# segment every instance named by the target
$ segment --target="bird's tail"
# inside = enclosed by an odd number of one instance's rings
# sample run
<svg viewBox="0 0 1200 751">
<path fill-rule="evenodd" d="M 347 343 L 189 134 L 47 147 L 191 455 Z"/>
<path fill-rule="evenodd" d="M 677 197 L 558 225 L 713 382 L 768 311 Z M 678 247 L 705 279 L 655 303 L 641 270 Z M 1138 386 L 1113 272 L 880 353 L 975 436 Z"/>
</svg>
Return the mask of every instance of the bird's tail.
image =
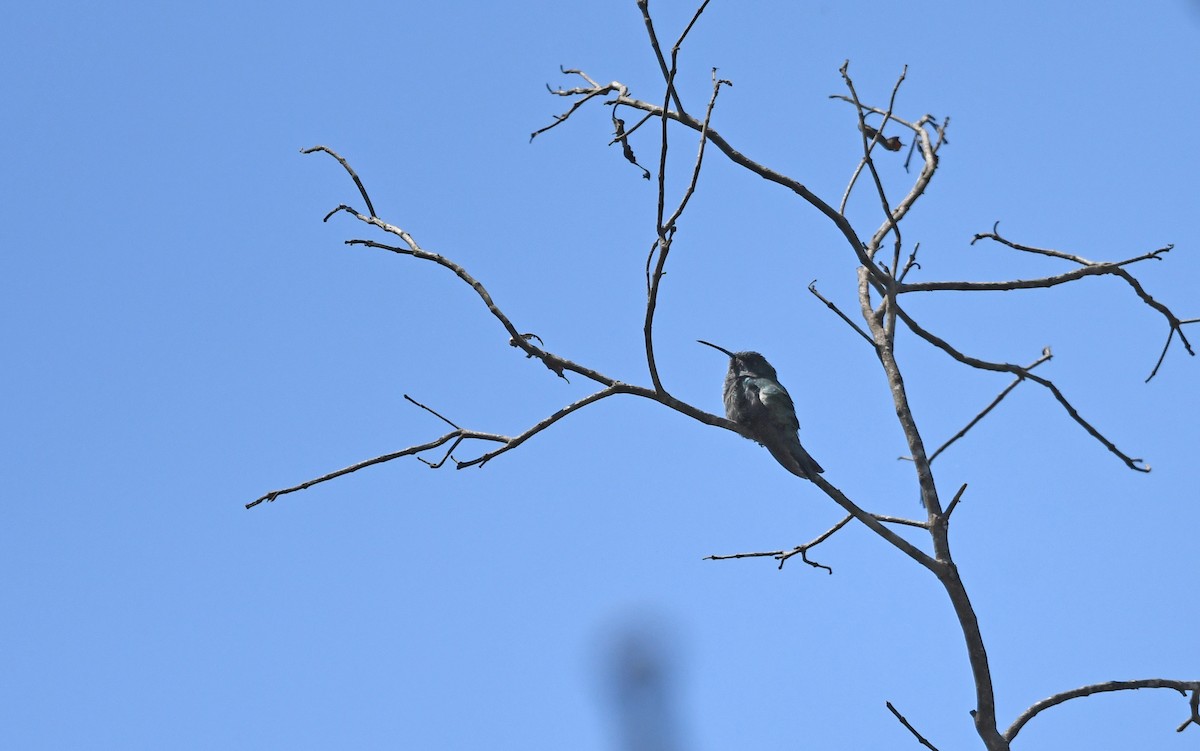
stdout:
<svg viewBox="0 0 1200 751">
<path fill-rule="evenodd" d="M 803 447 L 800 443 L 798 437 L 793 435 L 789 440 L 767 442 L 766 446 L 773 456 L 785 469 L 802 478 L 811 480 L 816 475 L 825 472 L 821 466 Z"/>
</svg>

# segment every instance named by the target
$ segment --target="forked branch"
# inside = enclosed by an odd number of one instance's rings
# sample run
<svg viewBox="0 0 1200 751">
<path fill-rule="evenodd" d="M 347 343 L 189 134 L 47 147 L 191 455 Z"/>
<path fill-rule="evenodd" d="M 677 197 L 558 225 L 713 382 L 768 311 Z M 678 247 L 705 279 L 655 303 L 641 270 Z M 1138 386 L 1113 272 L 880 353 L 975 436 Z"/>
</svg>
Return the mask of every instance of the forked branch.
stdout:
<svg viewBox="0 0 1200 751">
<path fill-rule="evenodd" d="M 1151 467 L 1142 465 L 1143 459 L 1130 457 L 1122 451 L 1089 422 L 1082 417 L 1078 411 L 1066 398 L 1058 387 L 1050 380 L 1032 373 L 1030 369 L 1009 363 L 990 362 L 963 354 L 947 342 L 923 328 L 901 308 L 897 306 L 896 310 L 902 321 L 917 335 L 961 363 L 983 370 L 1012 373 L 1022 379 L 1027 379 L 1041 385 L 1049 391 L 1074 421 L 1131 469 L 1141 472 L 1149 472 Z"/>
<path fill-rule="evenodd" d="M 985 407 L 961 429 L 939 447 L 930 455 L 928 460 L 931 464 L 941 453 L 958 440 L 962 438 L 989 413 L 996 407 L 1019 385 L 1026 379 L 1019 373 L 1016 378 L 1004 389 Z M 1026 373 L 1052 358 L 1051 348 L 1046 347 L 1039 358 L 1029 365 L 1022 368 Z"/>
</svg>

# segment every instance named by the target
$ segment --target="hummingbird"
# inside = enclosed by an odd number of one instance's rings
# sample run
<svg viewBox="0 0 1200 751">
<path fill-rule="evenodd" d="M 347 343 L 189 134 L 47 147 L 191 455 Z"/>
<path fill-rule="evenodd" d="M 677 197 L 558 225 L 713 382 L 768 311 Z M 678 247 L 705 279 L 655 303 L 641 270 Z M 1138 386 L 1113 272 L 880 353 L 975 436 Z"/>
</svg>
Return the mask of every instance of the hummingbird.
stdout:
<svg viewBox="0 0 1200 751">
<path fill-rule="evenodd" d="M 723 396 L 726 418 L 750 430 L 756 441 L 768 449 L 772 455 L 783 467 L 799 477 L 811 480 L 815 475 L 824 471 L 802 446 L 798 437 L 799 424 L 792 399 L 787 391 L 778 380 L 776 371 L 762 355 L 756 352 L 733 352 L 704 340 L 696 340 L 700 343 L 717 349 L 730 357 L 730 365 L 724 381 Z"/>
</svg>

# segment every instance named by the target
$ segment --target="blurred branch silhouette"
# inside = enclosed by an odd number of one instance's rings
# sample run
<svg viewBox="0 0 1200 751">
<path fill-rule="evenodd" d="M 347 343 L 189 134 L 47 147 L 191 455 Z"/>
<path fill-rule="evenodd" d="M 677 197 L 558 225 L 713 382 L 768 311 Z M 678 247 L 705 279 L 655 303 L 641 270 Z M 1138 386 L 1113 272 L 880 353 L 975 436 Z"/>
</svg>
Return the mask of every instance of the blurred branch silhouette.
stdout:
<svg viewBox="0 0 1200 751">
<path fill-rule="evenodd" d="M 631 623 L 619 629 L 604 656 L 608 688 L 612 702 L 621 748 L 627 751 L 683 751 L 676 716 L 675 702 L 677 693 L 669 638 L 664 626 L 647 623 Z"/>
<path fill-rule="evenodd" d="M 950 119 L 896 111 L 907 68 L 899 74 L 882 107 L 867 102 L 857 89 L 847 60 L 838 70 L 844 91 L 830 98 L 851 108 L 845 127 L 859 136 L 859 152 L 840 200 L 825 200 L 801 181 L 748 156 L 713 125 L 719 93 L 733 83 L 711 70 L 711 86 L 697 115 L 688 114 L 677 79 L 683 45 L 709 5 L 703 0 L 670 47 L 663 47 L 646 0 L 636 1 L 662 80 L 662 94 L 651 99 L 635 98 L 624 82 L 602 82 L 580 69 L 560 68 L 563 74 L 583 81 L 578 86 L 549 88 L 551 95 L 571 102 L 552 122 L 531 133 L 531 140 L 590 112 L 589 103 L 606 107 L 614 129 L 609 145 L 619 145 L 621 156 L 639 170 L 631 176 L 657 179 L 655 227 L 645 262 L 646 299 L 642 333 L 648 385 L 624 383 L 584 364 L 550 351 L 540 337 L 517 326 L 483 285 L 457 261 L 422 247 L 410 233 L 379 218 L 363 183 L 346 159 L 323 145 L 302 152 L 324 152 L 337 160 L 351 177 L 367 209 L 365 213 L 342 203 L 324 218 L 344 215 L 383 235 L 382 239 L 349 239 L 346 244 L 429 262 L 446 270 L 470 287 L 504 332 L 510 345 L 561 379 L 578 376 L 599 387 L 513 435 L 465 428 L 407 395 L 412 404 L 445 422 L 452 430 L 439 436 L 258 497 L 248 508 L 392 459 L 413 456 L 432 468 L 481 466 L 556 425 L 560 420 L 609 397 L 628 395 L 650 400 L 699 422 L 755 439 L 751 428 L 682 401 L 669 392 L 656 357 L 654 324 L 662 286 L 677 233 L 714 149 L 718 156 L 788 191 L 831 223 L 848 268 L 855 267 L 859 324 L 809 284 L 810 291 L 853 330 L 851 341 L 865 340 L 875 353 L 915 472 L 915 489 L 926 515 L 919 521 L 869 511 L 867 500 L 852 499 L 820 474 L 806 478 L 845 515 L 806 544 L 773 551 L 710 555 L 709 560 L 768 557 L 782 564 L 797 555 L 810 566 L 832 573 L 832 567 L 810 559 L 807 553 L 856 521 L 932 574 L 944 590 L 963 634 L 975 692 L 973 722 L 985 749 L 1003 751 L 1031 717 L 1068 700 L 1101 692 L 1157 686 L 1192 692 L 1190 723 L 1197 723 L 1197 682 L 1159 678 L 1098 684 L 1065 691 L 1031 706 L 1004 731 L 999 729 L 991 670 L 977 616 L 950 549 L 950 517 L 965 496 L 966 484 L 961 485 L 944 508 L 932 461 L 978 426 L 1022 381 L 1040 385 L 1082 430 L 1133 471 L 1148 472 L 1150 468 L 1121 449 L 1076 408 L 1054 380 L 1032 371 L 1052 359 L 1048 346 L 1029 366 L 981 359 L 935 332 L 936 325 L 906 309 L 906 295 L 1053 289 L 1095 276 L 1116 276 L 1167 323 L 1166 343 L 1147 380 L 1157 375 L 1175 339 L 1189 356 L 1195 353 L 1184 328 L 1200 320 L 1182 318 L 1148 292 L 1130 269 L 1149 261 L 1163 261 L 1173 245 L 1114 261 L 1093 261 L 1068 252 L 1016 243 L 993 230 L 975 235 L 972 245 L 984 239 L 1020 253 L 1042 255 L 1074 266 L 1066 272 L 1034 279 L 908 281 L 914 271 L 927 272 L 917 260 L 919 246 L 903 236 L 903 223 L 936 177 Z M 958 431 L 930 454 L 910 401 L 895 344 L 899 327 L 969 369 L 1007 373 L 1015 379 Z M 868 202 L 879 223 L 859 229 L 845 216 L 850 201 Z M 657 145 L 656 171 L 652 173 L 635 158 L 634 139 Z M 622 682 L 648 685 L 652 671 L 631 658 Z M 884 176 L 905 180 L 902 195 L 889 197 Z M 673 195 L 667 178 L 676 171 L 686 176 L 682 191 Z M 933 747 L 888 703 L 891 712 L 924 746 Z M 897 533 L 898 526 L 922 530 L 920 545 Z M 904 142 L 907 138 L 910 150 L 903 164 L 896 164 Z M 681 144 L 695 150 L 679 156 Z"/>
</svg>

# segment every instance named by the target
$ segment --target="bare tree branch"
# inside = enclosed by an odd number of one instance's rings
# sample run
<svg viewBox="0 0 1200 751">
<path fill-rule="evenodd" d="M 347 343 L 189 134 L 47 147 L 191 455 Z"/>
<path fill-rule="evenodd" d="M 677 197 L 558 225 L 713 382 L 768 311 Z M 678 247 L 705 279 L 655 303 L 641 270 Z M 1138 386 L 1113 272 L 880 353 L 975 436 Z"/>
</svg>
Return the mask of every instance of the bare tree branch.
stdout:
<svg viewBox="0 0 1200 751">
<path fill-rule="evenodd" d="M 495 434 L 459 429 L 446 434 L 435 440 L 363 461 L 293 486 L 269 492 L 251 502 L 246 504 L 245 508 L 249 509 L 264 502 L 273 502 L 280 496 L 302 490 L 373 465 L 412 455 L 438 447 L 452 440 L 474 439 L 504 443 L 510 438 Z"/>
<path fill-rule="evenodd" d="M 854 515 L 849 514 L 829 529 L 810 542 L 796 547 L 789 551 L 782 550 L 769 552 L 744 553 L 708 556 L 703 560 L 724 560 L 754 557 L 771 557 L 779 561 L 778 569 L 782 569 L 787 560 L 799 554 L 804 562 L 813 567 L 826 570 L 830 574 L 834 573 L 832 568 L 810 560 L 806 554 L 808 550 L 823 542 L 852 520 Z"/>
<path fill-rule="evenodd" d="M 1123 267 L 1147 260 L 1163 261 L 1162 256 L 1171 251 L 1175 245 L 1170 244 L 1145 254 L 1117 262 L 1094 262 L 1077 255 L 1053 249 L 1035 247 L 1013 242 L 999 235 L 997 221 L 991 232 L 975 234 L 971 244 L 983 239 L 989 239 L 1019 251 L 1071 261 L 1083 267 L 1073 272 L 1034 280 L 1015 280 L 1007 282 L 977 283 L 936 283 L 932 286 L 926 285 L 907 285 L 903 291 L 921 291 L 937 289 L 974 290 L 1005 290 L 1055 286 L 1085 276 L 1105 274 L 1115 275 L 1123 279 L 1144 303 L 1161 314 L 1168 322 L 1169 330 L 1167 339 L 1162 352 L 1146 381 L 1150 380 L 1157 374 L 1172 340 L 1177 334 L 1188 355 L 1196 355 L 1181 326 L 1196 322 L 1200 319 L 1181 320 L 1169 308 L 1152 297 L 1135 277 Z"/>
<path fill-rule="evenodd" d="M 649 0 L 636 0 L 638 7 L 642 14 L 652 50 L 655 54 L 661 73 L 666 84 L 666 93 L 669 101 L 673 99 L 677 110 L 683 112 L 684 108 L 673 86 L 673 74 L 668 65 L 655 31 L 653 22 L 649 12 Z M 703 3 L 707 6 L 707 0 Z M 704 10 L 702 5 L 700 11 Z"/>
<path fill-rule="evenodd" d="M 870 297 L 870 269 L 863 264 L 858 270 L 858 288 L 861 311 L 876 345 L 876 351 L 889 386 L 897 419 L 900 424 L 914 461 L 921 501 L 927 512 L 936 565 L 928 567 L 945 589 L 962 631 L 974 682 L 976 705 L 973 715 L 977 733 L 989 751 L 1007 751 L 1008 745 L 997 728 L 994 688 L 988 659 L 977 615 L 951 555 L 948 526 L 939 501 L 937 488 L 921 435 L 910 407 L 902 374 L 894 355 L 893 341 L 889 340 L 881 311 L 872 309 Z M 892 305 L 898 315 L 905 315 L 898 305 Z"/>
<path fill-rule="evenodd" d="M 911 269 L 914 268 L 920 268 L 920 264 L 915 261 L 920 247 L 920 242 L 916 243 L 905 264 L 897 278 L 897 282 L 902 283 Z"/>
<path fill-rule="evenodd" d="M 417 401 L 407 394 L 403 394 L 403 398 L 420 408 L 429 412 L 445 422 L 455 429 L 461 429 L 461 427 L 427 406 Z"/>
<path fill-rule="evenodd" d="M 323 152 L 327 153 L 337 160 L 352 178 L 358 189 L 371 215 L 375 217 L 376 213 L 364 185 L 357 174 L 345 159 L 336 152 L 323 145 L 318 145 L 310 148 L 299 150 L 303 154 L 308 154 L 316 152 Z"/>
<path fill-rule="evenodd" d="M 885 703 L 889 710 L 904 727 L 909 730 L 912 735 L 917 739 L 919 743 L 932 751 L 938 751 L 938 749 L 934 746 L 917 731 L 907 720 L 904 716 L 899 713 L 890 701 Z"/>
<path fill-rule="evenodd" d="M 707 127 L 708 140 L 712 143 L 734 163 L 767 180 L 785 187 L 798 195 L 827 217 L 841 232 L 856 255 L 865 260 L 862 244 L 853 228 L 845 217 L 800 182 L 750 159 L 736 149 L 715 129 Z M 617 93 L 617 98 L 609 103 L 615 106 L 624 106 L 643 111 L 654 117 L 662 117 L 665 109 L 660 105 L 631 97 L 625 85 L 615 81 L 605 86 L 594 89 L 562 89 L 551 91 L 557 96 L 584 96 L 594 93 L 598 95 Z M 703 122 L 683 112 L 676 110 L 669 110 L 664 113 L 669 119 L 674 120 L 698 132 L 705 128 Z M 560 123 L 556 122 L 543 131 Z"/>
<path fill-rule="evenodd" d="M 627 384 L 548 351 L 537 335 L 520 332 L 483 286 L 456 261 L 421 248 L 409 233 L 378 218 L 361 181 L 343 157 L 321 145 L 303 152 L 327 151 L 349 172 L 370 212 L 368 216 L 341 204 L 324 218 L 343 212 L 402 241 L 397 246 L 362 238 L 346 242 L 430 261 L 450 271 L 471 287 L 508 334 L 510 344 L 566 380 L 568 372 L 583 376 L 601 387 L 511 436 L 462 428 L 435 410 L 405 395 L 408 401 L 454 428 L 439 438 L 371 459 L 260 497 L 247 508 L 375 464 L 410 455 L 437 469 L 453 459 L 456 469 L 485 464 L 587 406 L 622 393 L 648 399 L 703 423 L 754 439 L 751 429 L 678 400 L 665 389 L 656 364 L 653 329 L 661 284 L 678 225 L 697 188 L 709 142 L 736 165 L 792 191 L 837 226 L 857 262 L 857 291 L 865 330 L 810 285 L 808 290 L 873 346 L 892 396 L 896 416 L 909 449 L 927 519 L 920 521 L 868 512 L 819 474 L 807 479 L 847 513 L 839 522 L 809 542 L 788 550 L 707 556 L 709 560 L 770 556 L 782 567 L 792 556 L 832 573 L 830 567 L 809 559 L 806 553 L 855 520 L 935 575 L 946 591 L 963 634 L 976 691 L 975 726 L 988 751 L 1005 751 L 1021 727 L 1040 711 L 1073 698 L 1099 692 L 1148 687 L 1192 689 L 1191 716 L 1179 729 L 1200 721 L 1198 682 L 1155 680 L 1098 684 L 1058 694 L 1032 706 L 1004 733 L 999 732 L 990 667 L 978 620 L 951 553 L 948 521 L 967 490 L 964 482 L 943 512 L 931 465 L 940 453 L 967 434 L 1025 379 L 1048 389 L 1073 420 L 1132 469 L 1150 471 L 1122 452 L 1079 414 L 1053 382 L 1030 372 L 1051 357 L 1049 348 L 1030 366 L 991 362 L 968 356 L 921 326 L 897 303 L 900 295 L 912 292 L 1008 290 L 1053 287 L 1090 276 L 1113 275 L 1122 278 L 1142 301 L 1167 319 L 1169 330 L 1163 350 L 1148 379 L 1153 378 L 1177 335 L 1188 353 L 1195 355 L 1182 327 L 1200 319 L 1180 319 L 1148 293 L 1126 268 L 1146 260 L 1161 260 L 1172 245 L 1119 262 L 1097 263 L 1066 252 L 1014 243 L 993 232 L 976 235 L 972 242 L 987 238 L 1018 251 L 1042 255 L 1079 265 L 1065 273 L 1033 279 L 986 282 L 951 281 L 905 282 L 910 270 L 918 268 L 916 243 L 902 267 L 903 247 L 900 223 L 924 193 L 935 173 L 950 118 L 937 121 L 929 114 L 911 122 L 894 115 L 895 102 L 908 68 L 895 81 L 886 109 L 863 104 L 848 73 L 849 60 L 839 69 L 849 94 L 832 97 L 854 105 L 863 152 L 837 210 L 799 181 L 747 158 L 711 126 L 720 86 L 731 84 L 712 69 L 712 90 L 702 119 L 687 114 L 676 86 L 680 48 L 703 14 L 710 0 L 703 0 L 668 52 L 661 45 L 646 0 L 636 0 L 664 83 L 663 95 L 654 102 L 631 97 L 628 88 L 617 80 L 603 85 L 581 70 L 561 68 L 562 74 L 578 76 L 586 85 L 548 90 L 573 102 L 553 122 L 531 133 L 531 139 L 564 123 L 590 101 L 603 99 L 613 121 L 613 144 L 620 143 L 623 157 L 650 175 L 636 160 L 630 138 L 650 119 L 660 124 L 655 238 L 646 258 L 647 301 L 642 333 L 651 386 Z M 1015 380 L 943 445 L 928 455 L 911 406 L 894 346 L 897 319 L 930 344 L 969 367 L 1013 374 Z M 903 147 L 900 138 L 883 136 L 891 122 L 913 133 L 905 169 L 917 152 L 923 164 L 904 197 L 892 206 L 879 170 L 889 163 L 873 160 L 875 144 L 894 152 Z M 672 121 L 700 135 L 687 186 L 669 211 L 666 188 Z M 845 216 L 847 203 L 863 169 L 870 172 L 885 218 L 865 243 Z M 909 542 L 888 525 L 910 526 L 929 532 L 932 554 Z M 492 445 L 473 459 L 457 459 L 454 452 L 473 439 Z M 887 707 L 924 747 L 935 749 L 888 701 Z M 622 106 L 644 113 L 630 129 L 617 115 Z M 890 265 L 876 260 L 889 235 L 892 243 Z M 436 462 L 426 460 L 421 453 L 437 450 L 442 454 Z"/>
<path fill-rule="evenodd" d="M 494 457 L 519 446 L 531 437 L 544 430 L 568 415 L 602 399 L 618 394 L 642 394 L 644 389 L 619 383 L 614 383 L 603 389 L 593 393 L 566 406 L 538 422 L 522 433 L 507 440 L 503 446 L 471 460 L 457 462 L 456 467 L 460 469 L 472 466 L 481 466 Z"/>
<path fill-rule="evenodd" d="M 919 325 L 901 308 L 897 307 L 897 312 L 901 318 L 915 334 L 949 355 L 955 360 L 979 369 L 1011 373 L 1030 380 L 1046 388 L 1063 407 L 1071 418 L 1131 469 L 1141 472 L 1150 472 L 1150 467 L 1140 465 L 1142 459 L 1128 456 L 1087 421 L 1079 413 L 1052 381 L 1033 374 L 1027 369 L 1008 363 L 995 363 L 968 356 L 960 352 L 944 340 L 929 332 Z"/>
<path fill-rule="evenodd" d="M 871 173 L 882 208 L 888 230 L 896 235 L 895 244 L 897 257 L 899 253 L 900 241 L 900 232 L 897 222 L 897 218 L 893 213 L 880 177 L 871 155 L 875 143 L 882 142 L 882 131 L 891 119 L 896 95 L 907 74 L 907 65 L 903 70 L 894 86 L 888 108 L 878 129 L 871 128 L 875 133 L 874 137 L 868 136 L 868 127 L 865 121 L 865 111 L 848 72 L 849 60 L 846 60 L 839 70 L 855 105 L 858 119 L 858 128 L 861 135 L 863 156 L 861 161 L 865 164 Z M 843 202 L 843 208 L 851 190 L 852 184 L 847 189 Z M 885 235 L 872 242 L 872 246 L 877 247 Z M 893 273 L 898 265 L 898 259 L 893 265 Z"/>
<path fill-rule="evenodd" d="M 886 236 L 904 217 L 923 193 L 936 171 L 938 165 L 937 152 L 941 145 L 945 143 L 944 132 L 950 119 L 946 118 L 936 133 L 938 139 L 932 140 L 925 126 L 933 121 L 932 116 L 926 115 L 914 123 L 904 120 L 891 113 L 890 109 L 884 110 L 864 104 L 855 96 L 833 95 L 829 97 L 853 104 L 859 112 L 861 124 L 863 111 L 875 113 L 912 130 L 915 143 L 923 157 L 923 167 L 909 192 L 893 209 L 889 208 L 886 213 L 888 217 L 867 243 L 867 254 L 873 258 Z"/>
<path fill-rule="evenodd" d="M 822 295 L 816 288 L 816 279 L 808 285 L 808 290 L 821 301 L 873 347 L 875 343 L 869 335 L 833 303 Z"/>
<path fill-rule="evenodd" d="M 1166 688 L 1175 690 L 1186 696 L 1186 691 L 1195 692 L 1200 689 L 1200 681 L 1183 681 L 1167 679 L 1144 679 L 1128 681 L 1113 681 L 1089 685 L 1056 694 L 1033 704 L 1020 715 L 1004 733 L 1005 739 L 1011 742 L 1030 719 L 1045 710 L 1073 699 L 1084 697 L 1099 693 L 1146 688 Z M 1200 721 L 1197 717 L 1195 693 L 1193 693 L 1192 708 L 1193 717 L 1178 728 L 1180 732 L 1192 721 L 1200 726 Z"/>
<path fill-rule="evenodd" d="M 370 240 L 348 240 L 347 244 L 376 248 L 433 262 L 453 272 L 477 293 L 489 311 L 509 333 L 510 343 L 539 360 L 555 373 L 565 378 L 564 371 L 577 373 L 606 387 L 544 419 L 516 437 L 473 431 L 457 430 L 432 443 L 411 447 L 367 461 L 294 487 L 264 495 L 247 507 L 371 465 L 437 447 L 453 439 L 479 438 L 504 444 L 499 448 L 471 460 L 455 462 L 458 468 L 479 465 L 515 447 L 568 414 L 596 401 L 618 393 L 631 394 L 652 400 L 708 425 L 719 426 L 753 440 L 754 436 L 746 427 L 696 408 L 675 398 L 659 387 L 651 389 L 619 382 L 592 369 L 553 354 L 531 343 L 536 337 L 520 333 L 491 297 L 486 288 L 459 264 L 442 255 L 424 250 L 408 232 L 372 216 L 366 216 L 345 205 L 339 205 L 325 219 L 341 211 L 401 239 L 405 247 L 389 245 Z M 880 520 L 857 505 L 824 478 L 819 476 L 811 479 L 828 497 L 882 538 L 926 568 L 938 571 L 940 564 L 911 543 L 884 526 Z"/>
<path fill-rule="evenodd" d="M 967 432 L 977 424 L 1025 379 L 1019 373 L 1015 380 L 1004 389 L 979 413 L 961 429 L 930 455 L 928 460 L 932 463 L 937 457 L 941 453 L 956 441 L 965 436 Z M 1022 370 L 1027 372 L 1052 358 L 1051 348 L 1047 347 L 1043 349 L 1042 356 Z"/>
<path fill-rule="evenodd" d="M 963 483 L 952 499 L 951 503 L 947 507 L 945 512 L 941 517 L 943 521 L 948 521 L 952 513 L 959 503 L 965 492 L 968 487 L 968 483 Z"/>
<path fill-rule="evenodd" d="M 1189 725 L 1194 724 L 1200 727 L 1200 689 L 1194 688 L 1189 702 L 1190 714 L 1189 718 L 1176 728 L 1176 732 L 1183 732 Z"/>
<path fill-rule="evenodd" d="M 721 85 L 730 83 L 717 77 L 715 67 L 712 71 L 713 87 L 700 132 L 700 142 L 689 182 L 676 208 L 664 222 L 666 195 L 665 183 L 667 168 L 668 136 L 668 118 L 662 117 L 662 124 L 658 190 L 657 221 L 657 239 L 647 260 L 647 268 L 658 251 L 653 273 L 648 277 L 648 297 L 643 329 L 646 358 L 652 382 L 656 391 L 664 392 L 654 353 L 653 338 L 653 326 L 659 290 L 677 223 L 695 191 L 699 178 L 707 141 L 708 127 Z M 668 89 L 672 91 L 679 46 L 679 41 L 672 50 Z"/>
<path fill-rule="evenodd" d="M 577 69 L 559 69 L 565 74 L 575 74 L 585 79 L 591 86 L 590 88 L 560 89 L 551 89 L 547 84 L 547 89 L 553 94 L 561 96 L 582 96 L 582 98 L 573 103 L 565 113 L 554 116 L 554 122 L 531 133 L 530 138 L 531 143 L 539 135 L 550 130 L 567 121 L 572 114 L 593 98 L 606 95 L 614 90 L 624 87 L 620 84 L 614 82 L 606 86 L 600 86 L 583 72 Z"/>
</svg>

